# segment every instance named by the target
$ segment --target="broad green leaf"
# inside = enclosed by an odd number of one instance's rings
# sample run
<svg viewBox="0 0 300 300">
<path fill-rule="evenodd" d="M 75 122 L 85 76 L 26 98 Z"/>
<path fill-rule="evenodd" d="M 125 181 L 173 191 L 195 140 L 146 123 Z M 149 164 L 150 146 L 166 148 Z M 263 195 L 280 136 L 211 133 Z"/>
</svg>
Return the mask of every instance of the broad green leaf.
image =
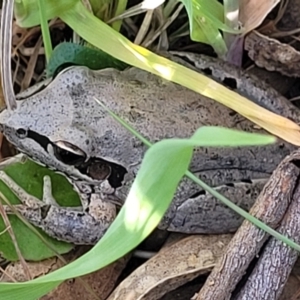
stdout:
<svg viewBox="0 0 300 300">
<path fill-rule="evenodd" d="M 14 7 L 14 14 L 19 23 L 23 27 L 30 27 L 35 26 L 40 24 L 39 6 L 37 0 L 31 0 L 27 1 L 21 0 L 16 0 Z M 47 1 L 43 0 L 44 4 L 45 11 L 46 17 L 48 20 L 52 19 L 56 17 L 63 11 L 67 11 L 73 7 L 79 0 L 73 0 L 55 1 L 55 2 L 47 0 Z"/>
<path fill-rule="evenodd" d="M 208 19 L 203 16 L 198 15 L 193 18 L 195 24 L 197 24 L 198 28 L 197 32 L 202 31 L 200 32 L 204 33 L 207 40 L 217 54 L 219 58 L 223 58 L 226 56 L 227 52 L 227 47 L 223 38 L 218 28 L 216 28 L 212 21 Z M 194 41 L 195 40 L 196 32 L 192 37 Z"/>
<path fill-rule="evenodd" d="M 219 27 L 224 26 L 223 21 L 223 9 L 222 4 L 214 0 L 210 1 L 200 0 L 196 1 L 192 0 L 180 0 L 185 6 L 189 18 L 190 30 L 191 39 L 195 41 L 202 42 L 208 44 L 212 46 L 219 57 L 224 57 L 227 51 L 227 48 L 219 30 Z"/>
<path fill-rule="evenodd" d="M 47 77 L 52 77 L 57 70 L 61 67 L 66 64 L 82 65 L 94 70 L 98 70 L 106 68 L 113 68 L 123 70 L 129 65 L 127 65 L 121 61 L 117 60 L 113 57 L 97 48 L 91 48 L 83 45 L 72 43 L 65 42 L 58 45 L 53 51 L 48 64 L 46 70 Z"/>
<path fill-rule="evenodd" d="M 73 190 L 72 186 L 66 177 L 32 161 L 33 160 L 26 159 L 25 161 L 8 166 L 3 170 L 24 189 L 37 198 L 42 199 L 43 187 L 43 176 L 50 176 L 52 184 L 52 193 L 58 204 L 62 206 L 73 206 L 77 207 L 81 205 L 79 197 L 76 191 Z M 25 173 L 28 176 L 24 176 Z"/>
</svg>

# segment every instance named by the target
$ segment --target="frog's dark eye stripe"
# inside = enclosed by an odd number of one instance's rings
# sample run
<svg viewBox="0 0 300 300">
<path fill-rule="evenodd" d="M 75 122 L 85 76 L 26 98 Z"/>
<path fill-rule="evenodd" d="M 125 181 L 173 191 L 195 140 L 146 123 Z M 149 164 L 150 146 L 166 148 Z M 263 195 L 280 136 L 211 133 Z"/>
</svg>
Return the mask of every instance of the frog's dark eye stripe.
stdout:
<svg viewBox="0 0 300 300">
<path fill-rule="evenodd" d="M 36 142 L 47 151 L 47 148 L 48 146 L 51 142 L 48 138 L 44 136 L 39 134 L 36 132 L 31 130 L 27 130 L 27 136 L 22 137 L 24 138 L 26 137 L 32 139 Z M 16 131 L 18 131 L 22 133 L 23 130 L 26 130 L 21 128 Z"/>
<path fill-rule="evenodd" d="M 124 177 L 127 172 L 126 168 L 121 165 L 95 157 L 92 157 L 88 159 L 86 153 L 76 146 L 66 141 L 61 140 L 54 142 L 51 141 L 46 137 L 36 132 L 31 130 L 27 130 L 23 128 L 16 129 L 16 134 L 21 138 L 28 138 L 33 140 L 41 146 L 47 153 L 52 152 L 55 157 L 60 161 L 67 165 L 71 165 L 76 167 L 81 173 L 86 175 L 94 179 L 99 180 L 103 180 L 107 179 L 112 187 L 117 188 L 121 186 L 123 182 Z"/>
<path fill-rule="evenodd" d="M 19 128 L 16 133 L 23 136 L 22 138 L 26 137 L 32 139 L 36 142 L 48 152 L 49 152 L 49 145 L 53 152 L 53 153 L 57 159 L 68 165 L 78 165 L 83 163 L 86 159 L 86 154 L 82 150 L 68 142 L 64 141 L 59 141 L 55 143 L 51 142 L 48 138 L 34 131 L 30 130 L 26 130 L 22 128 Z"/>
</svg>

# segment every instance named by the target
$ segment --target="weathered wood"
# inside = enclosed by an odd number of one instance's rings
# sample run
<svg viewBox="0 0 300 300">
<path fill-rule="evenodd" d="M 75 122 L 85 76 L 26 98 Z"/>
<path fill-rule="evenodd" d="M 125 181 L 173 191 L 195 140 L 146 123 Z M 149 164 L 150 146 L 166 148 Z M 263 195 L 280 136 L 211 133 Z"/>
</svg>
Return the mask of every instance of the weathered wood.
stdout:
<svg viewBox="0 0 300 300">
<path fill-rule="evenodd" d="M 265 299 L 274 300 L 279 299 L 280 296 L 286 283 L 299 254 L 300 253 L 278 240 L 272 237 L 265 247 L 263 252 L 258 261 L 253 271 L 236 299 L 240 300 L 253 299 Z M 300 244 L 300 185 L 298 184 L 292 198 L 292 201 L 277 231 L 289 238 L 295 242 Z"/>
</svg>

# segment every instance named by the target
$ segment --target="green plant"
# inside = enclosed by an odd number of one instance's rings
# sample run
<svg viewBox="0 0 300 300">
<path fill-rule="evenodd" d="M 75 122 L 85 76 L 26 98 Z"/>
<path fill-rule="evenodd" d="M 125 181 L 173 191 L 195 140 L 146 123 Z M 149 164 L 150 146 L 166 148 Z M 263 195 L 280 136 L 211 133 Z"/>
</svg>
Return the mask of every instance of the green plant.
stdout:
<svg viewBox="0 0 300 300">
<path fill-rule="evenodd" d="M 178 184 L 184 174 L 188 176 L 244 216 L 249 218 L 247 214 L 215 192 L 190 173 L 186 173 L 195 146 L 228 146 L 262 144 L 273 142 L 275 138 L 258 135 L 253 135 L 220 128 L 208 128 L 202 127 L 189 139 L 172 139 L 159 142 L 153 146 L 136 132 L 128 128 L 150 147 L 145 156 L 143 163 L 126 201 L 117 218 L 105 235 L 93 249 L 74 262 L 46 276 L 24 283 L 0 284 L 1 299 L 34 299 L 46 293 L 66 279 L 86 274 L 103 267 L 125 254 L 141 242 L 156 226 L 169 205 Z M 119 49 L 113 55 L 127 63 L 137 66 L 186 86 L 210 97 L 215 98 L 271 131 L 286 137 L 282 125 L 286 126 L 289 140 L 293 140 L 292 134 L 298 130 L 297 126 L 271 114 L 232 92 L 218 85 L 209 79 L 158 56 L 141 47 L 132 44 L 109 27 L 90 14 L 82 5 L 80 1 L 68 0 L 53 4 L 53 2 L 44 0 L 44 20 L 54 17 L 59 16 L 79 34 L 89 42 L 104 50 Z M 40 20 L 36 12 L 36 1 L 28 0 L 16 4 L 19 23 L 25 26 L 32 26 L 38 24 Z M 275 236 L 279 237 L 278 233 L 271 230 L 263 224 L 252 219 L 256 224 Z M 199 20 L 194 23 L 193 5 L 189 14 L 190 20 L 195 28 Z M 96 37 L 91 34 L 91 26 L 99 30 Z M 280 237 L 287 243 L 299 250 L 299 246 L 292 243 L 284 238 Z M 210 85 L 216 87 L 216 93 L 206 88 Z M 99 34 L 101 34 L 105 43 L 99 44 Z M 300 144 L 300 138 L 297 133 L 295 140 Z M 211 135 L 216 136 L 216 142 L 211 141 Z M 218 25 L 225 26 L 220 20 L 216 19 Z M 217 34 L 210 39 L 219 40 Z M 77 21 L 81 18 L 85 19 L 83 23 Z M 186 5 L 196 2 L 185 1 Z M 225 45 L 220 45 L 221 52 Z M 212 27 L 211 23 L 207 25 Z"/>
</svg>

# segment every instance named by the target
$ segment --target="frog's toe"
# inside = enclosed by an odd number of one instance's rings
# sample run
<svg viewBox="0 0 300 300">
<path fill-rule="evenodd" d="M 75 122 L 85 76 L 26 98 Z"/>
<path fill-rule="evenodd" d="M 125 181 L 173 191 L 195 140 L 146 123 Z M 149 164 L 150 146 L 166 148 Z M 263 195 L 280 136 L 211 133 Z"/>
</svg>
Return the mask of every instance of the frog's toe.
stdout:
<svg viewBox="0 0 300 300">
<path fill-rule="evenodd" d="M 52 194 L 52 185 L 50 176 L 44 176 L 43 181 L 43 202 L 48 205 L 52 205 L 55 206 L 60 207 L 58 203 L 56 201 Z"/>
<path fill-rule="evenodd" d="M 1 171 L 0 172 L 0 178 L 8 187 L 19 199 L 25 206 L 33 208 L 36 208 L 41 206 L 40 201 L 39 199 L 28 193 L 21 187 L 8 175 L 5 172 Z"/>
</svg>

